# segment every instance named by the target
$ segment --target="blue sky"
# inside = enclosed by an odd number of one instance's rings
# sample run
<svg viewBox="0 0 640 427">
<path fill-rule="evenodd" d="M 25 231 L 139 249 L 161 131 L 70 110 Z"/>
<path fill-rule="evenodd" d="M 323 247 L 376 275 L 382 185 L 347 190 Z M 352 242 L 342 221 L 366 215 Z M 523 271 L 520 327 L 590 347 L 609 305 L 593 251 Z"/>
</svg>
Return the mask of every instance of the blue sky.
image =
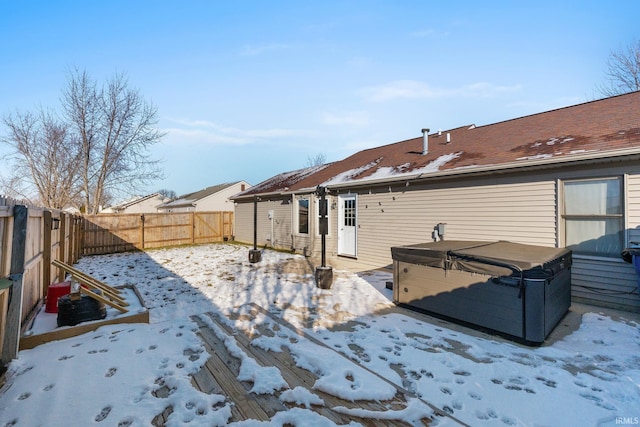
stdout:
<svg viewBox="0 0 640 427">
<path fill-rule="evenodd" d="M 322 152 L 328 161 L 339 160 L 359 150 L 419 136 L 422 127 L 445 130 L 473 123 L 482 125 L 587 101 L 598 97 L 595 86 L 603 81 L 610 50 L 622 48 L 640 38 L 640 1 L 446 1 L 185 1 L 20 1 L 0 0 L 0 114 L 43 107 L 59 110 L 59 98 L 71 67 L 83 69 L 101 83 L 118 72 L 125 72 L 131 85 L 158 108 L 159 127 L 168 133 L 152 154 L 163 161 L 167 177 L 140 192 L 148 194 L 164 187 L 182 194 L 220 183 L 241 180 L 255 184 L 278 173 L 305 167 L 308 158 Z"/>
</svg>

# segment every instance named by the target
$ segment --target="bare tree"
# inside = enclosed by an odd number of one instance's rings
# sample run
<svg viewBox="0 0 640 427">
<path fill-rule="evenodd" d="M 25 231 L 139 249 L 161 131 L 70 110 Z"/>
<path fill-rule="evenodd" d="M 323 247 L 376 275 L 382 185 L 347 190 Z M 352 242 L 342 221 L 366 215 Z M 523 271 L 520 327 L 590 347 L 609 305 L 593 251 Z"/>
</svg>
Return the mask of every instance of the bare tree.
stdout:
<svg viewBox="0 0 640 427">
<path fill-rule="evenodd" d="M 172 200 L 175 200 L 177 197 L 177 195 L 175 191 L 167 189 L 161 189 L 157 191 L 160 195 L 161 195 Z"/>
<path fill-rule="evenodd" d="M 156 129 L 157 119 L 157 108 L 145 101 L 137 90 L 131 89 L 125 76 L 117 73 L 107 82 L 106 86 L 99 88 L 86 72 L 75 69 L 69 74 L 68 85 L 63 94 L 63 106 L 72 130 L 80 142 L 81 161 L 80 170 L 84 201 L 87 213 L 96 214 L 100 205 L 105 203 L 107 195 L 127 191 L 134 191 L 152 181 L 164 177 L 158 161 L 150 158 L 149 151 L 152 146 L 160 141 L 164 134 Z"/>
<path fill-rule="evenodd" d="M 631 92 L 640 90 L 640 39 L 636 42 L 631 44 L 626 48 L 612 51 L 607 62 L 606 82 L 597 86 L 596 89 L 602 96 L 607 97 Z"/>
<path fill-rule="evenodd" d="M 71 204 L 78 193 L 77 179 L 78 152 L 76 143 L 69 133 L 66 125 L 50 113 L 41 110 L 38 114 L 17 112 L 12 115 L 5 116 L 3 120 L 9 132 L 7 136 L 3 137 L 2 141 L 11 147 L 12 151 L 9 157 L 14 160 L 13 173 L 7 179 L 10 186 L 15 195 L 23 198 L 32 199 L 27 193 L 30 188 L 36 190 L 39 203 L 46 207 L 57 209 L 62 209 Z"/>
<path fill-rule="evenodd" d="M 308 156 L 306 165 L 307 167 L 318 166 L 322 165 L 326 163 L 326 155 L 322 153 L 319 153 L 314 156 Z"/>
</svg>

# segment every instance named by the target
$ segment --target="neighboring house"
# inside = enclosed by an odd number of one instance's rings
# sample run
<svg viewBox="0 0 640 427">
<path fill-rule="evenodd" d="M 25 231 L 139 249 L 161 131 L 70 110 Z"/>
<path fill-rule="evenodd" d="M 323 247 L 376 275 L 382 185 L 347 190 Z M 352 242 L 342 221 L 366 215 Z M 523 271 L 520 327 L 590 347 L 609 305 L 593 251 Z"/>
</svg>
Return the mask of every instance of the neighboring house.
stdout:
<svg viewBox="0 0 640 427">
<path fill-rule="evenodd" d="M 433 233 L 438 224 L 444 224 L 444 238 L 450 240 L 502 240 L 552 247 L 573 248 L 572 297 L 576 300 L 631 310 L 640 310 L 636 273 L 632 266 L 621 259 L 620 252 L 632 242 L 640 242 L 640 92 L 626 94 L 483 126 L 470 125 L 435 133 L 424 132 L 422 137 L 361 151 L 343 160 L 325 165 L 277 175 L 236 196 L 236 240 L 252 244 L 254 201 L 258 216 L 257 243 L 316 256 L 320 250 L 318 227 L 318 198 L 313 194 L 319 184 L 329 189 L 329 233 L 326 239 L 330 264 L 353 269 L 371 269 L 391 266 L 391 246 L 431 241 L 439 237 Z"/>
<path fill-rule="evenodd" d="M 157 207 L 169 199 L 159 193 L 154 193 L 146 196 L 137 196 L 129 200 L 114 206 L 109 207 L 102 210 L 99 213 L 103 214 L 108 213 L 118 213 L 122 214 L 135 213 L 158 213 Z"/>
<path fill-rule="evenodd" d="M 158 207 L 158 212 L 180 212 L 203 211 L 234 211 L 234 203 L 230 199 L 231 196 L 246 190 L 251 186 L 246 181 L 238 181 L 236 182 L 228 183 L 212 186 L 199 191 L 183 195 L 172 201 L 163 204 Z"/>
</svg>

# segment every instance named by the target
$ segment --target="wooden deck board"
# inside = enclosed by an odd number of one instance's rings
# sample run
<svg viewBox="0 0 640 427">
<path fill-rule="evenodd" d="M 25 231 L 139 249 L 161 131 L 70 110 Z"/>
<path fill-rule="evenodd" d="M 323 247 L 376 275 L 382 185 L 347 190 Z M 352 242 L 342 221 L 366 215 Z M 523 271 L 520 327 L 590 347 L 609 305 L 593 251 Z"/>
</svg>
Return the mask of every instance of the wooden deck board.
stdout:
<svg viewBox="0 0 640 427">
<path fill-rule="evenodd" d="M 266 351 L 258 347 L 251 345 L 251 338 L 244 333 L 238 333 L 233 335 L 239 345 L 246 352 L 258 362 L 261 366 L 274 366 L 278 368 L 281 374 L 291 390 L 297 387 L 304 387 L 324 400 L 326 406 L 315 406 L 314 410 L 337 424 L 347 424 L 352 420 L 349 416 L 335 412 L 330 408 L 334 406 L 355 406 L 362 407 L 367 406 L 367 409 L 378 410 L 384 410 L 385 408 L 378 405 L 369 405 L 365 403 L 357 405 L 352 402 L 345 401 L 336 397 L 318 390 L 311 389 L 318 378 L 310 372 L 297 366 L 293 360 L 289 352 L 285 349 L 281 352 L 274 352 Z M 216 324 L 228 334 L 234 333 L 228 326 L 223 323 L 218 321 L 214 316 L 209 314 L 209 316 Z M 366 425 L 384 425 L 373 422 Z"/>
<path fill-rule="evenodd" d="M 310 405 L 313 411 L 338 425 L 345 425 L 355 421 L 365 426 L 407 426 L 403 421 L 378 419 L 375 414 L 391 410 L 398 411 L 405 408 L 409 399 L 419 399 L 417 396 L 343 355 L 319 340 L 281 319 L 259 306 L 252 304 L 252 310 L 229 318 L 250 321 L 252 325 L 251 331 L 229 326 L 226 320 L 213 313 L 208 313 L 191 317 L 199 327 L 198 333 L 209 356 L 199 372 L 192 375 L 192 383 L 195 388 L 205 393 L 225 396 L 225 403 L 230 404 L 231 416 L 228 422 L 236 422 L 245 420 L 268 421 L 277 413 L 298 406 L 294 403 L 287 403 L 280 400 L 283 390 L 267 394 L 258 394 L 251 392 L 252 382 L 238 380 L 239 373 L 242 361 L 239 357 L 232 355 L 224 343 L 231 338 L 245 355 L 263 367 L 277 367 L 290 390 L 300 386 L 324 400 L 324 405 Z M 319 346 L 332 350 L 336 355 L 362 368 L 396 388 L 396 395 L 388 401 L 349 401 L 313 388 L 318 378 L 316 374 L 298 366 L 288 348 L 282 346 L 281 351 L 266 350 L 252 344 L 252 340 L 261 336 L 273 336 L 283 329 L 287 329 Z M 466 425 L 460 421 L 420 398 L 420 400 L 434 411 L 435 416 L 447 418 L 455 424 Z M 173 408 L 168 407 L 152 421 L 155 427 L 163 427 Z M 339 407 L 364 409 L 373 413 L 358 417 L 342 413 Z M 252 321 L 261 316 L 267 316 L 269 321 L 262 324 Z M 429 425 L 433 420 L 425 418 L 418 422 L 423 425 Z"/>
</svg>

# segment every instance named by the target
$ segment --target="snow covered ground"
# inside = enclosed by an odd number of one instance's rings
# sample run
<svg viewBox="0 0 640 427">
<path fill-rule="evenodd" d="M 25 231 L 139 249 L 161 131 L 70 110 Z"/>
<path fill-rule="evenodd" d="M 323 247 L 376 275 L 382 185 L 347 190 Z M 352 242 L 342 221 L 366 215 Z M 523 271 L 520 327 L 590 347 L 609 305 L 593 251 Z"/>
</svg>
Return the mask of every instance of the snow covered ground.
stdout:
<svg viewBox="0 0 640 427">
<path fill-rule="evenodd" d="M 465 333 L 464 329 L 424 316 L 405 315 L 390 303 L 391 293 L 383 284 L 392 277 L 388 273 L 356 274 L 337 272 L 332 290 L 317 289 L 312 276 L 294 267 L 307 261 L 299 256 L 265 250 L 260 264 L 249 264 L 247 247 L 221 244 L 82 258 L 76 267 L 113 286 L 135 283 L 150 311 L 151 324 L 123 324 L 106 326 L 86 334 L 24 350 L 10 365 L 5 386 L 0 391 L 0 426 L 86 426 L 93 425 L 146 426 L 169 405 L 174 408 L 167 425 L 227 425 L 231 410 L 224 396 L 203 394 L 192 387 L 190 376 L 205 363 L 207 354 L 197 334 L 198 327 L 189 316 L 212 312 L 222 315 L 242 310 L 253 302 L 295 327 L 305 330 L 342 354 L 472 426 L 582 426 L 640 424 L 640 328 L 634 321 L 617 321 L 598 313 L 584 313 L 580 329 L 553 344 L 533 349 L 479 333 Z M 356 399 L 383 399 L 392 391 L 374 375 L 341 372 L 345 358 L 331 351 L 320 356 L 309 351 L 302 340 L 294 340 L 285 332 L 260 341 L 263 348 L 289 348 L 299 364 L 311 367 L 322 376 L 315 386 Z M 243 378 L 254 382 L 255 391 L 278 394 L 281 400 L 299 402 L 301 406 L 276 414 L 270 425 L 333 425 L 307 407 L 323 402 L 305 390 L 288 390 L 276 369 L 261 368 L 248 359 L 243 362 Z M 417 404 L 397 416 L 411 424 L 429 409 Z M 156 390 L 165 386 L 174 391 L 166 398 L 156 397 Z M 234 424 L 241 426 L 265 425 L 247 421 Z M 349 376 L 357 386 L 341 384 Z M 252 328 L 246 319 L 235 326 Z M 441 419 L 440 425 L 449 425 L 451 420 Z"/>
</svg>

